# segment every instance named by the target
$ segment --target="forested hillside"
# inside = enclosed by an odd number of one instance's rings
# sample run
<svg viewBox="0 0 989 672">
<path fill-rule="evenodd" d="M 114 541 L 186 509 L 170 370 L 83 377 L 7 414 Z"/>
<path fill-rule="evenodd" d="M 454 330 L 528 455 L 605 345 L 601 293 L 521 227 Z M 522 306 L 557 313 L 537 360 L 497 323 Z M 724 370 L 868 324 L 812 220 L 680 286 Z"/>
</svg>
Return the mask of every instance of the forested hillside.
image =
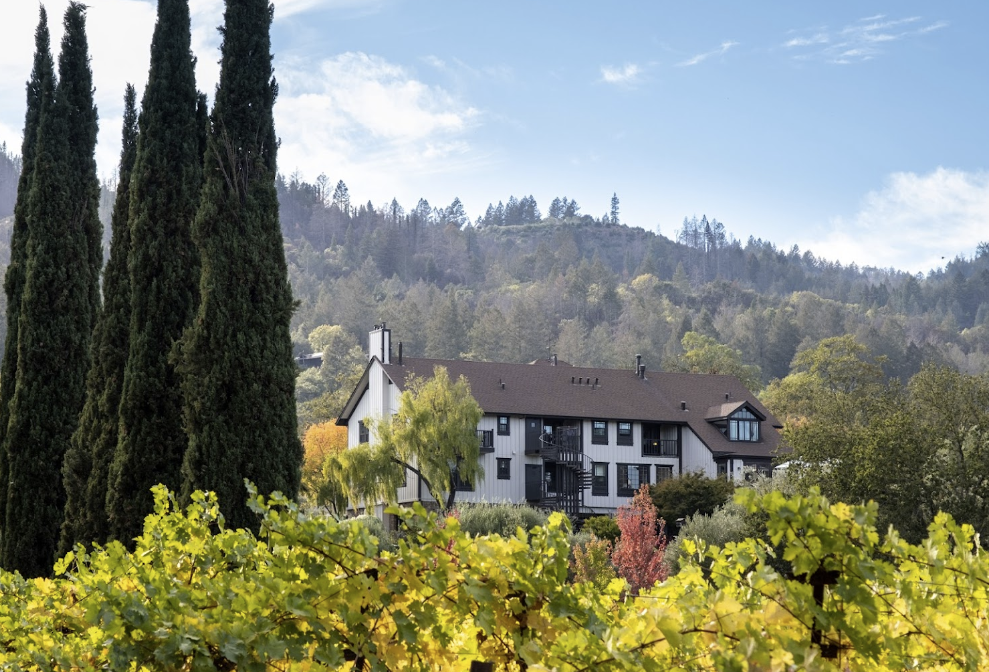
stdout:
<svg viewBox="0 0 989 672">
<path fill-rule="evenodd" d="M 342 181 L 330 195 L 325 183 L 280 180 L 281 213 L 295 295 L 300 302 L 293 324 L 299 349 L 307 348 L 306 336 L 318 325 L 340 325 L 355 343 L 363 343 L 370 323 L 386 319 L 408 354 L 526 362 L 553 353 L 571 363 L 622 367 L 640 353 L 651 368 L 673 366 L 682 349 L 681 340 L 686 331 L 696 331 L 740 351 L 743 362 L 760 366 L 762 382 L 786 375 L 795 352 L 824 338 L 849 333 L 887 360 L 886 375 L 908 379 L 925 359 L 950 363 L 970 373 L 986 371 L 989 360 L 989 246 L 981 245 L 970 258 L 956 258 L 925 278 L 889 269 L 848 267 L 815 257 L 811 250 L 781 250 L 768 240 L 735 238 L 717 219 L 686 217 L 673 238 L 616 223 L 617 216 L 583 216 L 572 201 L 568 217 L 556 200 L 549 208 L 556 215 L 516 224 L 521 202 L 539 217 L 534 199 L 512 197 L 469 224 L 458 199 L 446 208 L 434 208 L 424 199 L 408 212 L 394 200 L 387 208 L 352 204 Z"/>
<path fill-rule="evenodd" d="M 354 205 L 342 180 L 333 189 L 322 176 L 313 184 L 280 176 L 278 183 L 281 220 L 294 294 L 299 303 L 292 325 L 297 354 L 318 349 L 308 337 L 320 325 L 340 325 L 342 333 L 336 349 L 346 352 L 363 345 L 369 326 L 386 320 L 409 355 L 523 362 L 554 354 L 573 364 L 627 367 L 639 353 L 650 369 L 677 368 L 684 334 L 693 330 L 737 351 L 745 364 L 758 366 L 762 384 L 788 374 L 794 353 L 832 335 L 852 334 L 875 355 L 886 356 L 885 374 L 907 381 L 926 359 L 953 365 L 967 373 L 989 371 L 989 245 L 983 245 L 924 277 L 889 269 L 861 268 L 816 258 L 811 250 L 781 249 L 767 241 L 730 231 L 716 219 L 689 217 L 666 235 L 619 223 L 617 196 L 610 212 L 598 217 L 581 214 L 579 204 L 564 197 L 553 200 L 544 216 L 534 198 L 508 196 L 471 222 L 458 199 L 447 207 L 434 207 L 423 198 L 409 210 L 394 200 L 384 208 L 368 203 Z M 300 400 L 328 390 L 326 381 L 314 388 L 302 380 Z M 104 184 L 103 205 L 112 203 L 112 184 Z M 5 255 L 10 224 L 5 225 L 1 252 Z M 100 214 L 109 221 L 108 206 Z"/>
</svg>

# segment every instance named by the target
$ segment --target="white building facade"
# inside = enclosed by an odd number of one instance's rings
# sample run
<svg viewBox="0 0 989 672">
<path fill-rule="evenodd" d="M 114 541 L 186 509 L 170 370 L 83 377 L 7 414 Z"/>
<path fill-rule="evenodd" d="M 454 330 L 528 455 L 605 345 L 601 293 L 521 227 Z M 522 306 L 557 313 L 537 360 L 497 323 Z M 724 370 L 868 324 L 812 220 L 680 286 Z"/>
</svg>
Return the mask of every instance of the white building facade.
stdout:
<svg viewBox="0 0 989 672">
<path fill-rule="evenodd" d="M 484 478 L 458 488 L 457 501 L 525 503 L 562 510 L 572 517 L 613 513 L 641 486 L 692 471 L 742 480 L 747 469 L 768 473 L 780 445 L 779 423 L 734 376 L 649 372 L 639 359 L 628 370 L 573 367 L 554 358 L 525 365 L 403 357 L 401 343 L 393 358 L 390 330 L 382 324 L 369 333 L 369 364 L 337 423 L 348 427 L 348 447 L 373 440 L 366 428 L 365 419 L 395 414 L 407 379 L 412 376 L 430 377 L 438 365 L 446 368 L 452 380 L 464 375 L 484 414 L 477 428 Z M 407 472 L 406 485 L 396 493 L 399 504 L 433 500 L 413 472 Z"/>
</svg>

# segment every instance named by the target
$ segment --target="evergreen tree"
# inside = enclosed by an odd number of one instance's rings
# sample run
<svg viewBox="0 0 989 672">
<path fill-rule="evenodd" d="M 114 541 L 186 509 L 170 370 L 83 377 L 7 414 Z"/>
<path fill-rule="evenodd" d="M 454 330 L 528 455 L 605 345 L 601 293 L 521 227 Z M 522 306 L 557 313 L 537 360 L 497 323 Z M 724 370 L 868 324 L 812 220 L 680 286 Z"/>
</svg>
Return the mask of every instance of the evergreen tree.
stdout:
<svg viewBox="0 0 989 672">
<path fill-rule="evenodd" d="M 181 466 L 188 443 L 183 426 L 181 384 L 169 354 L 196 312 L 200 261 L 190 232 L 197 208 L 201 178 L 200 127 L 196 117 L 200 99 L 195 85 L 194 60 L 190 51 L 190 18 L 188 0 L 160 0 L 151 50 L 151 65 L 140 114 L 138 144 L 131 184 L 129 263 L 131 300 L 128 355 L 120 401 L 118 443 L 110 465 L 106 507 L 110 522 L 110 536 L 126 542 L 141 533 L 144 517 L 154 509 L 150 488 L 160 482 L 174 491 L 181 487 Z"/>
<path fill-rule="evenodd" d="M 617 225 L 620 223 L 619 216 L 619 200 L 616 193 L 614 192 L 611 200 L 610 211 L 608 221 L 611 225 Z"/>
<path fill-rule="evenodd" d="M 134 86 L 126 86 L 119 178 L 111 224 L 112 232 L 109 258 L 103 278 L 104 305 L 93 331 L 92 352 L 93 362 L 87 377 L 86 398 L 79 424 L 63 463 L 63 478 L 67 496 L 58 554 L 63 555 L 77 543 L 105 543 L 109 536 L 109 523 L 106 510 L 109 469 L 118 441 L 118 411 L 128 351 L 131 307 L 130 279 L 127 265 L 130 243 L 128 220 L 131 176 L 136 157 L 138 128 Z"/>
<path fill-rule="evenodd" d="M 252 480 L 263 494 L 278 490 L 292 498 L 298 493 L 303 452 L 297 433 L 294 388 L 296 373 L 289 328 L 293 307 L 279 223 L 275 184 L 277 143 L 271 110 L 278 90 L 273 78 L 269 33 L 273 10 L 266 0 L 227 0 L 224 19 L 221 72 L 212 115 L 212 130 L 208 141 L 202 197 L 193 232 L 202 257 L 201 302 L 193 324 L 182 341 L 182 370 L 190 445 L 183 464 L 183 495 L 199 489 L 216 491 L 228 526 L 257 528 L 258 518 L 247 508 L 244 479 Z"/>
<path fill-rule="evenodd" d="M 8 458 L 4 440 L 9 422 L 9 404 L 13 397 L 17 371 L 18 329 L 21 301 L 24 285 L 29 227 L 28 197 L 30 192 L 38 132 L 42 110 L 50 106 L 54 96 L 55 77 L 46 12 L 42 5 L 35 37 L 36 47 L 31 78 L 27 85 L 27 100 L 24 131 L 21 154 L 21 165 L 10 244 L 11 254 L 4 280 L 6 298 L 7 326 L 5 346 L 0 373 L 0 540 L 5 526 L 8 476 Z"/>
<path fill-rule="evenodd" d="M 92 96 L 93 88 L 85 26 L 85 6 L 72 1 L 65 14 L 65 29 L 59 61 L 59 78 L 52 106 L 42 106 L 28 205 L 29 230 L 25 278 L 18 325 L 17 372 L 5 445 L 8 456 L 8 489 L 0 564 L 8 570 L 18 570 L 25 576 L 49 575 L 55 554 L 66 500 L 60 469 L 84 401 L 92 328 L 96 317 L 100 258 L 92 255 L 102 236 L 98 217 L 99 189 L 94 155 L 97 132 L 97 117 Z"/>
</svg>

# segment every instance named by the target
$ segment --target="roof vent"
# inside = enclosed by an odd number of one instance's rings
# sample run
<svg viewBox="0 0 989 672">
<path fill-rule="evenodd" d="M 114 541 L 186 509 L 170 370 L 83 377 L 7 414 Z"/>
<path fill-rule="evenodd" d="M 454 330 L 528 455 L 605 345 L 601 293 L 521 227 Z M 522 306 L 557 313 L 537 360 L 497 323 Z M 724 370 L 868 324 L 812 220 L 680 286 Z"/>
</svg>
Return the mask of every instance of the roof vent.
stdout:
<svg viewBox="0 0 989 672">
<path fill-rule="evenodd" d="M 682 401 L 680 402 L 681 410 L 684 411 L 685 411 L 687 407 L 687 403 L 686 401 Z"/>
<path fill-rule="evenodd" d="M 642 365 L 639 365 L 638 373 L 638 377 L 642 379 L 645 379 L 645 375 L 646 367 L 644 364 L 640 364 Z"/>
<path fill-rule="evenodd" d="M 573 376 L 571 376 L 571 385 L 574 385 L 575 383 L 575 377 Z"/>
<path fill-rule="evenodd" d="M 730 392 L 726 392 L 725 395 L 725 399 L 726 401 L 730 399 Z"/>
</svg>

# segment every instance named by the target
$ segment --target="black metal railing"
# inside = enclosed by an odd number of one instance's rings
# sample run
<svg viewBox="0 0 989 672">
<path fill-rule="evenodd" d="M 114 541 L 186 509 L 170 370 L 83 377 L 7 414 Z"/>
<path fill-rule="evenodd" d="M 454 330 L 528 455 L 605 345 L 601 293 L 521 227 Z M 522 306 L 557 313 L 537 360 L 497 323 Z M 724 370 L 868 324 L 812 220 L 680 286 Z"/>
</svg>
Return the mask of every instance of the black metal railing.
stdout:
<svg viewBox="0 0 989 672">
<path fill-rule="evenodd" d="M 675 457 L 679 456 L 680 452 L 679 440 L 675 439 L 644 439 L 642 452 L 643 456 L 660 456 Z"/>
<path fill-rule="evenodd" d="M 485 454 L 494 452 L 494 430 L 477 430 L 477 434 L 479 442 L 480 453 Z"/>
</svg>

